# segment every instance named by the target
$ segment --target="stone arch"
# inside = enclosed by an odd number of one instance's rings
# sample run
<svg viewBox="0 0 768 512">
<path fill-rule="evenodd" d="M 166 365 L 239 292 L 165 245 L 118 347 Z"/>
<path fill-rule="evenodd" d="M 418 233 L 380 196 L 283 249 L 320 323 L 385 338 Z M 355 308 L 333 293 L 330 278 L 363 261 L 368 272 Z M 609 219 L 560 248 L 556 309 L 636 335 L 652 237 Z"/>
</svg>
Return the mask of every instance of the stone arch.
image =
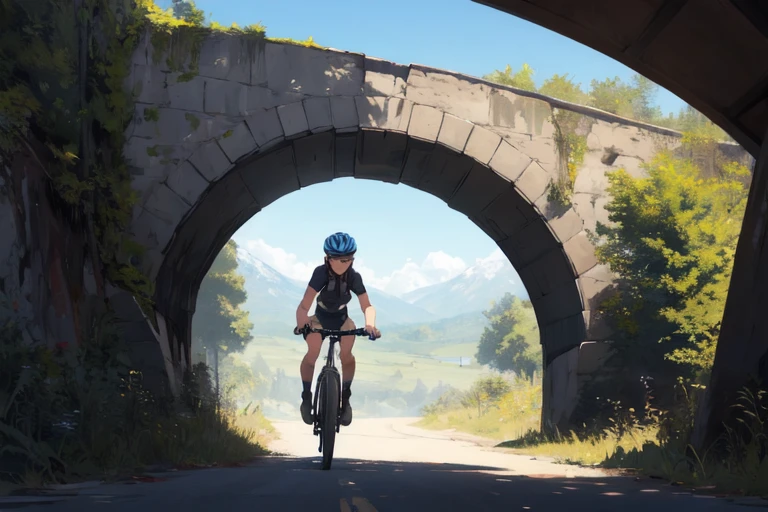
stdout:
<svg viewBox="0 0 768 512">
<path fill-rule="evenodd" d="M 576 370 L 580 348 L 585 341 L 598 339 L 590 320 L 590 298 L 610 281 L 599 277 L 600 270 L 577 212 L 548 201 L 549 174 L 536 161 L 492 131 L 428 106 L 415 105 L 402 98 L 354 97 L 355 118 L 339 116 L 333 105 L 346 98 L 315 98 L 267 109 L 235 126 L 226 137 L 203 144 L 152 193 L 136 223 L 157 244 L 142 263 L 156 283 L 155 299 L 161 345 L 166 344 L 166 357 L 179 362 L 173 370 L 177 376 L 190 362 L 189 345 L 198 286 L 221 248 L 244 222 L 279 197 L 312 184 L 348 176 L 406 184 L 437 196 L 450 207 L 466 215 L 497 243 L 517 270 L 532 300 L 540 328 L 545 370 L 543 420 L 555 424 L 567 420 L 577 400 Z"/>
</svg>

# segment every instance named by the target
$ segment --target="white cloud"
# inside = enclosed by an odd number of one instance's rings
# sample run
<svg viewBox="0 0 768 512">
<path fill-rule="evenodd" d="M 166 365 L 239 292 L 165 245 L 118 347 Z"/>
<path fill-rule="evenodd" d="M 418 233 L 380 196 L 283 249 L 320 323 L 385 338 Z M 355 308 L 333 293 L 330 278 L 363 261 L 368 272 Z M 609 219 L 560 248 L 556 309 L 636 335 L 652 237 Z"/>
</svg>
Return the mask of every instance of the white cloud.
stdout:
<svg viewBox="0 0 768 512">
<path fill-rule="evenodd" d="M 282 249 L 270 246 L 261 239 L 256 240 L 249 240 L 244 245 L 245 249 L 252 255 L 261 260 L 286 276 L 295 279 L 306 281 L 310 279 L 313 270 L 319 264 L 316 262 L 300 262 L 295 254 L 289 253 Z"/>
<path fill-rule="evenodd" d="M 378 289 L 397 296 L 422 287 L 446 281 L 456 276 L 467 269 L 467 265 L 461 258 L 451 256 L 442 251 L 436 251 L 428 254 L 420 264 L 408 258 L 402 267 L 385 276 L 380 276 L 371 268 L 367 266 L 363 258 L 356 260 L 355 267 L 362 275 L 366 284 Z M 242 245 L 252 255 L 268 264 L 286 276 L 303 281 L 308 281 L 311 276 L 312 271 L 320 262 L 301 262 L 296 255 L 279 248 L 270 246 L 261 239 L 247 241 Z M 477 258 L 478 264 L 481 259 Z"/>
<path fill-rule="evenodd" d="M 371 285 L 393 295 L 398 296 L 419 288 L 446 281 L 456 276 L 465 270 L 467 266 L 461 258 L 451 256 L 442 251 L 430 252 L 420 265 L 408 258 L 404 265 L 387 276 L 372 279 L 367 278 Z"/>
</svg>

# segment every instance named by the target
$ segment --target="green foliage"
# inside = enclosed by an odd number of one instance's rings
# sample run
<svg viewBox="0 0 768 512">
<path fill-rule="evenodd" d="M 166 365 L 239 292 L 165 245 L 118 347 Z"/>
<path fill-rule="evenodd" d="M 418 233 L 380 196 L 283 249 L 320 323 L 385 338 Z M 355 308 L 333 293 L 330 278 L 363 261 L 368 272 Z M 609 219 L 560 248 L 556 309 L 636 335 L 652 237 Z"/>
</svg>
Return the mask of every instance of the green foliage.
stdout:
<svg viewBox="0 0 768 512">
<path fill-rule="evenodd" d="M 135 370 L 129 357 L 130 349 L 121 338 L 111 315 L 105 311 L 95 311 L 84 317 L 93 319 L 85 325 L 88 341 L 77 346 L 61 344 L 53 350 L 43 347 L 32 347 L 22 342 L 20 318 L 8 313 L 0 299 L 0 453 L 0 471 L 3 476 L 30 484 L 68 483 L 90 477 L 102 477 L 136 471 L 149 464 L 209 463 L 242 461 L 266 451 L 253 442 L 253 434 L 233 428 L 227 414 L 218 413 L 210 404 L 200 403 L 190 416 L 178 416 L 168 398 L 150 392 L 142 386 L 142 374 Z"/>
<path fill-rule="evenodd" d="M 619 286 L 616 294 L 601 305 L 602 312 L 616 330 L 616 346 L 619 350 L 619 366 L 628 375 L 641 370 L 655 377 L 659 396 L 670 396 L 677 377 L 698 377 L 704 382 L 712 363 L 732 268 L 736 244 L 747 199 L 747 187 L 744 179 L 750 171 L 736 162 L 725 165 L 718 176 L 705 178 L 692 162 L 661 153 L 645 166 L 648 178 L 634 178 L 622 169 L 608 174 L 611 202 L 606 206 L 612 226 L 597 223 L 596 256 L 619 276 Z M 677 363 L 672 367 L 665 365 L 665 360 Z"/>
<path fill-rule="evenodd" d="M 541 369 L 541 357 L 538 326 L 532 304 L 529 300 L 523 300 L 508 293 L 483 314 L 490 320 L 490 326 L 485 328 L 479 342 L 476 357 L 479 364 L 486 364 L 500 371 L 513 371 L 517 374 L 529 377 L 536 371 Z"/>
<path fill-rule="evenodd" d="M 506 394 L 511 390 L 510 384 L 500 376 L 493 376 L 481 379 L 474 383 L 470 389 L 464 393 L 462 400 L 462 406 L 476 408 L 479 417 L 486 414 L 489 408 L 494 405 Z"/>
<path fill-rule="evenodd" d="M 201 26 L 204 24 L 205 19 L 205 15 L 203 10 L 197 8 L 194 2 L 190 0 L 172 0 L 173 5 L 172 6 L 173 13 L 176 18 L 182 19 L 191 24 Z"/>
<path fill-rule="evenodd" d="M 680 110 L 678 114 L 663 116 L 659 106 L 655 104 L 655 97 L 658 91 L 658 85 L 641 75 L 635 73 L 627 84 L 617 77 L 591 81 L 589 90 L 585 91 L 567 75 L 554 75 L 544 80 L 538 88 L 533 79 L 535 71 L 525 62 L 517 73 L 513 73 L 511 66 L 507 65 L 504 71 L 496 70 L 482 78 L 497 83 L 543 94 L 550 97 L 577 104 L 586 105 L 632 119 L 685 132 L 693 133 L 721 141 L 732 141 L 732 138 L 698 111 L 687 105 Z"/>
<path fill-rule="evenodd" d="M 497 70 L 482 77 L 486 80 L 524 90 L 531 91 L 536 91 L 536 87 L 533 80 L 534 70 L 528 64 L 524 63 L 521 69 L 514 74 L 510 65 L 507 65 L 504 72 Z"/>
<path fill-rule="evenodd" d="M 217 256 L 200 286 L 193 323 L 193 334 L 192 353 L 197 354 L 207 349 L 214 350 L 217 362 L 219 353 L 233 353 L 242 351 L 252 338 L 251 331 L 254 325 L 250 322 L 248 312 L 240 308 L 248 297 L 244 288 L 245 278 L 237 272 L 237 244 L 231 239 Z M 218 373 L 218 367 L 213 370 Z"/>
</svg>

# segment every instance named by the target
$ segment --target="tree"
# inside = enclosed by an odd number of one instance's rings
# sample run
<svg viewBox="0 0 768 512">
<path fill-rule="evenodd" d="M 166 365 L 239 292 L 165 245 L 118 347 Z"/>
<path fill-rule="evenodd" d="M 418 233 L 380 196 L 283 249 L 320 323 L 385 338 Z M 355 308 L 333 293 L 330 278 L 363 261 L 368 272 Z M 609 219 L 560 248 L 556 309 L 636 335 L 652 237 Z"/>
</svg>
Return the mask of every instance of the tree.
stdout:
<svg viewBox="0 0 768 512">
<path fill-rule="evenodd" d="M 197 26 L 203 26 L 205 22 L 205 15 L 203 10 L 196 8 L 195 2 L 191 0 L 172 0 L 173 17 L 187 21 L 187 22 Z"/>
<path fill-rule="evenodd" d="M 228 353 L 241 351 L 252 338 L 250 333 L 253 325 L 249 320 L 248 312 L 239 308 L 247 298 L 244 286 L 244 279 L 237 271 L 237 244 L 231 239 L 217 256 L 201 284 L 197 299 L 196 312 L 193 318 L 193 354 L 201 351 L 212 352 L 214 363 L 215 386 L 217 395 L 219 395 L 219 352 Z"/>
<path fill-rule="evenodd" d="M 500 376 L 493 376 L 477 380 L 464 395 L 462 402 L 465 407 L 476 407 L 478 412 L 478 416 L 483 416 L 493 404 L 497 402 L 505 395 L 511 391 L 511 385 Z"/>
<path fill-rule="evenodd" d="M 550 97 L 577 104 L 586 104 L 588 101 L 588 95 L 582 91 L 580 84 L 576 84 L 569 78 L 567 74 L 563 75 L 556 74 L 544 81 L 538 91 L 540 93 Z"/>
<path fill-rule="evenodd" d="M 615 328 L 621 368 L 638 370 L 653 376 L 657 388 L 674 384 L 680 374 L 705 382 L 712 363 L 728 288 L 736 245 L 747 200 L 747 186 L 744 179 L 750 170 L 734 162 L 724 165 L 717 176 L 705 179 L 692 161 L 674 158 L 668 153 L 661 153 L 644 166 L 649 177 L 635 178 L 622 169 L 608 174 L 611 201 L 606 207 L 612 225 L 597 224 L 596 254 L 601 263 L 607 263 L 619 277 L 618 292 L 600 308 Z"/>
<path fill-rule="evenodd" d="M 533 80 L 534 70 L 528 64 L 524 63 L 521 69 L 513 75 L 511 66 L 507 65 L 504 71 L 495 70 L 494 72 L 483 77 L 486 80 L 520 89 L 531 91 L 536 91 L 536 87 Z"/>
<path fill-rule="evenodd" d="M 535 370 L 539 369 L 541 363 L 538 326 L 531 302 L 517 297 L 507 293 L 487 311 L 482 312 L 490 322 L 491 326 L 485 327 L 478 345 L 476 356 L 477 361 L 481 364 L 486 364 L 499 371 L 510 371 L 530 377 Z"/>
</svg>

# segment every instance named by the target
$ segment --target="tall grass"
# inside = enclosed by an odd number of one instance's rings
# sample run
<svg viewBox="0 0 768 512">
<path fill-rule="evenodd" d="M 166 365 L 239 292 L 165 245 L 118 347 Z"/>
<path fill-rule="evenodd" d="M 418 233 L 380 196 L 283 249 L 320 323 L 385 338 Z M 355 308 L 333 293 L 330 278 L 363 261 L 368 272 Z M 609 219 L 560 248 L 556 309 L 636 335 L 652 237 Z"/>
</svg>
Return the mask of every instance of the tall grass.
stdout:
<svg viewBox="0 0 768 512">
<path fill-rule="evenodd" d="M 498 440 L 505 439 L 498 447 L 511 449 L 517 453 L 552 457 L 557 462 L 623 469 L 680 483 L 708 487 L 716 491 L 752 495 L 768 495 L 768 393 L 757 386 L 745 387 L 733 407 L 737 424 L 725 428 L 724 434 L 703 453 L 697 453 L 690 443 L 697 394 L 693 393 L 694 385 L 679 378 L 677 404 L 673 409 L 662 411 L 655 408 L 653 397 L 647 394 L 643 410 L 639 411 L 609 401 L 612 411 L 607 424 L 563 433 L 545 434 L 539 431 L 541 385 L 525 379 L 513 380 L 510 391 L 493 401 L 483 414 L 478 414 L 476 406 L 468 403 L 463 392 L 453 390 L 423 409 L 424 416 L 416 425 L 432 429 L 454 429 Z"/>
<path fill-rule="evenodd" d="M 235 411 L 230 402 L 213 397 L 207 369 L 200 364 L 187 374 L 181 399 L 173 400 L 166 394 L 153 393 L 143 387 L 141 373 L 132 369 L 126 348 L 113 326 L 112 319 L 106 313 L 94 318 L 85 341 L 80 346 L 36 347 L 22 344 L 18 326 L 9 321 L 0 332 L 0 480 L 18 485 L 36 487 L 51 483 L 67 483 L 90 478 L 112 479 L 157 466 L 211 465 L 238 463 L 268 452 L 258 441 L 270 428 L 266 419 L 255 411 L 245 417 Z"/>
</svg>

